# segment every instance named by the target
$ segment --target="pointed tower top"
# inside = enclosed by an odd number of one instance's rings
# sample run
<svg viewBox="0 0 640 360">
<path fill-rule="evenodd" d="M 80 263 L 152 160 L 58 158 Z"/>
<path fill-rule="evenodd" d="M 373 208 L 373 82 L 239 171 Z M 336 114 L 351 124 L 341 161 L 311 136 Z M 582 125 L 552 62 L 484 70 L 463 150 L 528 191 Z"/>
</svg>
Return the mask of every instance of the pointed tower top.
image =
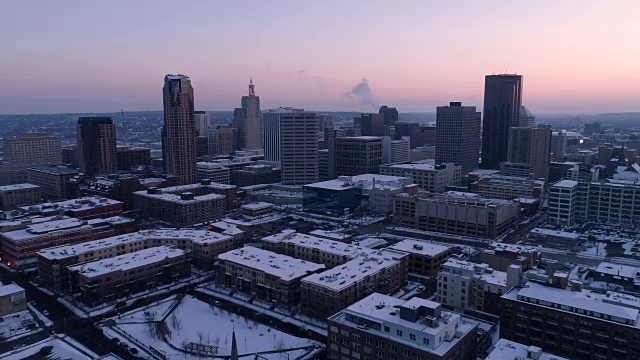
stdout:
<svg viewBox="0 0 640 360">
<path fill-rule="evenodd" d="M 233 329 L 232 332 L 232 345 L 231 349 L 230 360 L 239 360 L 239 355 L 238 351 L 236 338 L 235 333 L 235 329 Z"/>
<path fill-rule="evenodd" d="M 252 80 L 252 78 L 250 78 L 249 91 L 249 96 L 255 96 L 255 90 Z"/>
</svg>

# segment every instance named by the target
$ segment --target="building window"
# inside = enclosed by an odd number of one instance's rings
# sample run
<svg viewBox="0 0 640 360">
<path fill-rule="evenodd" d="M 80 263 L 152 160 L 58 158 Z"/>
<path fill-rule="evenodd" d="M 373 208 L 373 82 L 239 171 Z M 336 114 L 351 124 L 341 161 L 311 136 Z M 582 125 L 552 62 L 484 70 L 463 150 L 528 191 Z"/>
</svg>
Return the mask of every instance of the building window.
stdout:
<svg viewBox="0 0 640 360">
<path fill-rule="evenodd" d="M 415 334 L 410 334 L 410 340 L 415 341 L 416 339 L 416 338 Z"/>
<path fill-rule="evenodd" d="M 427 345 L 431 344 L 430 343 L 429 339 L 425 338 L 423 338 L 423 344 Z"/>
<path fill-rule="evenodd" d="M 396 332 L 398 336 L 402 337 L 403 335 L 403 334 L 402 330 L 397 330 Z"/>
<path fill-rule="evenodd" d="M 384 331 L 388 333 L 390 332 L 390 328 L 388 326 L 384 326 Z"/>
</svg>

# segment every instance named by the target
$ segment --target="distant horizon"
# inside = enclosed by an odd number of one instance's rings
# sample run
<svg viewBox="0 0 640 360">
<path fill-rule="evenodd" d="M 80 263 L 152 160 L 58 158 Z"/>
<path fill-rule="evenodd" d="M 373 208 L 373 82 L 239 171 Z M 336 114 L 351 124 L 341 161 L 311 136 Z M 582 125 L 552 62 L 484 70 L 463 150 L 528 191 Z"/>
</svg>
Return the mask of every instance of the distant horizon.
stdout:
<svg viewBox="0 0 640 360">
<path fill-rule="evenodd" d="M 235 2 L 189 1 L 178 8 L 169 0 L 143 1 L 114 0 L 109 2 L 90 3 L 80 0 L 67 0 L 63 3 L 33 0 L 9 2 L 0 16 L 0 38 L 6 45 L 0 61 L 0 114 L 102 113 L 122 109 L 140 110 L 162 108 L 163 76 L 180 73 L 190 76 L 194 88 L 196 108 L 231 110 L 240 106 L 240 97 L 246 94 L 251 77 L 265 109 L 283 104 L 308 109 L 334 109 L 338 111 L 372 112 L 372 105 L 387 104 L 404 113 L 435 112 L 435 107 L 459 100 L 482 111 L 485 75 L 514 72 L 523 76 L 523 103 L 534 115 L 593 114 L 640 111 L 640 78 L 635 60 L 640 56 L 640 43 L 632 35 L 640 33 L 640 24 L 635 15 L 640 13 L 640 1 L 614 0 L 603 2 L 533 0 L 513 2 L 490 0 L 479 2 L 456 0 L 444 3 L 415 0 L 372 0 L 367 2 L 331 0 L 315 3 L 286 0 Z"/>
</svg>

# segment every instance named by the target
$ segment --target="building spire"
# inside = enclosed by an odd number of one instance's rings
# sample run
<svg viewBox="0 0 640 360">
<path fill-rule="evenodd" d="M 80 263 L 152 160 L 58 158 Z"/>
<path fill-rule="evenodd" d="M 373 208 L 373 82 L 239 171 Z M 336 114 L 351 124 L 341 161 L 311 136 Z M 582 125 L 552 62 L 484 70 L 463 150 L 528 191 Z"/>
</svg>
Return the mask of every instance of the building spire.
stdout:
<svg viewBox="0 0 640 360">
<path fill-rule="evenodd" d="M 232 332 L 232 345 L 231 349 L 230 360 L 239 360 L 239 356 L 238 351 L 236 338 L 235 333 L 235 329 L 233 329 Z"/>
<path fill-rule="evenodd" d="M 249 96 L 255 96 L 255 91 L 254 86 L 252 80 L 252 78 L 250 78 L 249 91 Z"/>
</svg>

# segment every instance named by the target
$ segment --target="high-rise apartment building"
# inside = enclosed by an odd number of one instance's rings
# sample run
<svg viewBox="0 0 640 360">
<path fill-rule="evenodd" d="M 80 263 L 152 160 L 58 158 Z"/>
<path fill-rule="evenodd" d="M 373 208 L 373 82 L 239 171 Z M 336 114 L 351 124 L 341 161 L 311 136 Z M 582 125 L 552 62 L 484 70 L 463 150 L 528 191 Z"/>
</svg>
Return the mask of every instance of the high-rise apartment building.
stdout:
<svg viewBox="0 0 640 360">
<path fill-rule="evenodd" d="M 388 126 L 393 126 L 398 122 L 399 114 L 397 108 L 384 105 L 385 106 L 381 106 L 379 110 L 379 114 L 382 114 L 384 117 L 384 124 Z"/>
<path fill-rule="evenodd" d="M 243 96 L 241 100 L 241 108 L 234 109 L 234 115 L 233 126 L 237 129 L 238 141 L 237 145 L 239 149 L 259 149 L 263 148 L 263 124 L 260 109 L 260 97 L 255 95 L 255 87 L 250 79 L 248 96 Z"/>
<path fill-rule="evenodd" d="M 207 136 L 208 130 L 210 123 L 209 116 L 206 111 L 194 111 L 194 127 L 199 136 L 204 137 L 202 136 Z"/>
<path fill-rule="evenodd" d="M 164 113 L 164 125 L 162 134 L 163 146 L 163 161 L 165 172 L 170 175 L 178 176 L 178 184 L 190 184 L 196 182 L 195 170 L 196 158 L 196 133 L 194 125 L 194 92 L 189 77 L 181 74 L 177 75 L 165 75 L 163 91 Z"/>
<path fill-rule="evenodd" d="M 333 127 L 325 129 L 325 142 L 327 146 L 328 154 L 328 160 L 327 179 L 333 179 L 337 178 L 336 171 L 336 140 L 341 137 L 356 136 L 360 133 L 356 127 L 336 128 Z"/>
<path fill-rule="evenodd" d="M 27 170 L 29 167 L 42 165 L 57 165 L 62 163 L 62 155 L 60 141 L 60 137 L 56 135 L 43 133 L 24 133 L 13 137 L 6 137 L 3 139 L 4 147 L 4 157 L 2 173 L 0 176 L 0 182 L 10 184 L 23 183 L 27 181 Z"/>
<path fill-rule="evenodd" d="M 527 164 L 529 171 L 529 176 L 535 179 L 543 178 L 548 179 L 550 157 L 551 141 L 551 129 L 545 128 L 532 128 L 514 127 L 509 129 L 509 141 L 507 155 L 507 162 L 512 163 Z"/>
<path fill-rule="evenodd" d="M 484 110 L 482 137 L 482 167 L 486 169 L 499 169 L 500 163 L 506 161 L 509 136 L 509 127 L 518 127 L 520 119 L 520 113 L 522 102 L 522 85 L 523 79 L 521 75 L 509 74 L 501 74 L 497 75 L 488 75 L 485 77 Z"/>
<path fill-rule="evenodd" d="M 88 175 L 113 172 L 118 170 L 117 156 L 116 151 L 116 134 L 115 125 L 111 117 L 79 117 L 77 126 L 78 150 L 80 170 Z"/>
<path fill-rule="evenodd" d="M 264 114 L 264 148 L 265 160 L 279 163 L 281 168 L 281 180 L 283 184 L 294 185 L 301 185 L 318 182 L 318 133 L 317 113 L 288 107 L 267 110 Z"/>
<path fill-rule="evenodd" d="M 336 139 L 335 172 L 336 176 L 352 176 L 364 174 L 377 174 L 382 161 L 382 138 L 371 136 L 355 136 L 353 137 L 344 137 Z"/>
<path fill-rule="evenodd" d="M 462 106 L 460 102 L 451 102 L 449 106 L 443 106 L 437 107 L 436 124 L 436 144 L 435 154 L 436 164 L 447 163 L 453 163 L 461 165 L 463 174 L 466 174 L 478 168 L 480 143 L 480 136 L 481 116 L 474 106 Z"/>
<path fill-rule="evenodd" d="M 326 128 L 333 128 L 334 124 L 332 116 L 327 114 L 318 114 L 318 132 L 324 134 Z"/>
</svg>

